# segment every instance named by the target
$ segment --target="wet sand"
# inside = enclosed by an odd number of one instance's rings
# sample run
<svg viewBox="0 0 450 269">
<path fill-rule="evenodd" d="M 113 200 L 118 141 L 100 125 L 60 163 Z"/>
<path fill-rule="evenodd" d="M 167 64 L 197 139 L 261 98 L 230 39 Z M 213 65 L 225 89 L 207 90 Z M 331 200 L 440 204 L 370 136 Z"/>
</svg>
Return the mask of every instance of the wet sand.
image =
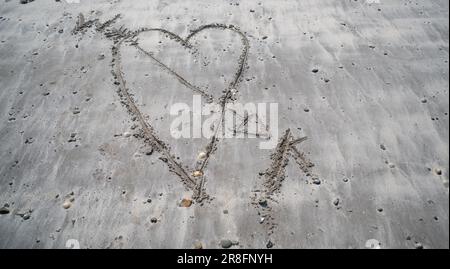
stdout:
<svg viewBox="0 0 450 269">
<path fill-rule="evenodd" d="M 449 139 L 448 1 L 381 1 L 377 4 L 364 1 L 206 1 L 84 1 L 73 3 L 38 0 L 25 4 L 10 0 L 0 4 L 0 248 L 66 248 L 67 240 L 76 239 L 82 248 L 332 248 L 365 248 L 374 242 L 382 248 L 449 248 L 448 143 Z M 258 148 L 262 138 L 242 139 L 172 138 L 170 128 L 173 118 L 169 113 L 171 105 L 182 102 L 192 105 L 194 94 L 223 108 L 228 103 L 279 103 L 279 139 L 276 147 L 270 150 Z"/>
</svg>

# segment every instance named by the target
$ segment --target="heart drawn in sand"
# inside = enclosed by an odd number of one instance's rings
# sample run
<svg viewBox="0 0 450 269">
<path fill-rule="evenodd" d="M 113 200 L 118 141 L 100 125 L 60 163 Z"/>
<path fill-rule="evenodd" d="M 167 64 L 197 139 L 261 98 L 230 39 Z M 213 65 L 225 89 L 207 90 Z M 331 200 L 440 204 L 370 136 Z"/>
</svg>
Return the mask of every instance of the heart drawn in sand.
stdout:
<svg viewBox="0 0 450 269">
<path fill-rule="evenodd" d="M 209 24 L 200 27 L 192 31 L 186 38 L 182 38 L 176 34 L 164 29 L 158 28 L 143 28 L 124 37 L 117 42 L 113 48 L 113 72 L 119 86 L 119 94 L 123 103 L 127 108 L 132 117 L 142 128 L 142 136 L 146 143 L 150 145 L 163 156 L 160 157 L 168 166 L 170 170 L 180 178 L 185 187 L 193 192 L 193 199 L 199 203 L 206 199 L 210 198 L 206 193 L 204 188 L 205 178 L 204 172 L 211 156 L 217 147 L 219 140 L 217 133 L 219 130 L 219 126 L 223 123 L 226 104 L 233 99 L 233 92 L 237 87 L 241 79 L 246 64 L 249 47 L 249 42 L 245 35 L 237 28 L 232 25 L 216 24 Z M 221 108 L 221 112 L 220 123 L 215 126 L 214 134 L 204 150 L 204 156 L 198 160 L 192 168 L 187 169 L 179 162 L 177 157 L 170 150 L 169 145 L 156 136 L 154 128 L 141 111 L 136 103 L 124 78 L 121 60 L 121 54 L 120 49 L 124 44 L 136 47 L 141 52 L 152 59 L 159 66 L 166 71 L 194 93 L 199 94 L 209 102 L 217 102 Z M 139 36 L 144 33 L 149 32 L 156 32 L 163 33 L 182 46 L 190 49 L 194 47 L 190 41 L 195 36 L 207 29 L 225 31 L 231 31 L 239 35 L 242 43 L 242 50 L 231 81 L 223 92 L 221 96 L 215 99 L 212 94 L 198 86 L 190 82 L 177 72 L 172 69 L 162 61 L 154 56 L 154 52 L 148 51 L 139 44 Z"/>
</svg>

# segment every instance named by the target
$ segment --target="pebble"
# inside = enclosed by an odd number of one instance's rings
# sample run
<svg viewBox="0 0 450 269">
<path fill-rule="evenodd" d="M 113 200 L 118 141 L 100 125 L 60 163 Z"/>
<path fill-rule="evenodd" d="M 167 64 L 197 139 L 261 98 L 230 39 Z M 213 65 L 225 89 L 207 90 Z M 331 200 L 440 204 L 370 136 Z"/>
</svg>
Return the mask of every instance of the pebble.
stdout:
<svg viewBox="0 0 450 269">
<path fill-rule="evenodd" d="M 71 206 L 72 205 L 70 201 L 65 201 L 63 204 L 63 208 L 66 209 L 70 208 Z"/>
<path fill-rule="evenodd" d="M 438 168 L 437 169 L 436 167 L 435 172 L 437 175 L 442 175 L 442 170 Z"/>
<path fill-rule="evenodd" d="M 321 183 L 320 179 L 316 178 L 312 179 L 313 184 L 318 185 L 322 184 Z"/>
<path fill-rule="evenodd" d="M 204 152 L 200 152 L 198 155 L 198 159 L 202 159 L 206 158 L 207 154 Z"/>
<path fill-rule="evenodd" d="M 383 213 L 383 208 L 378 208 L 377 211 L 381 213 L 382 211 Z"/>
<path fill-rule="evenodd" d="M 226 249 L 231 247 L 233 245 L 232 241 L 227 239 L 223 239 L 222 241 L 221 239 L 221 247 Z"/>
<path fill-rule="evenodd" d="M 381 244 L 378 240 L 374 239 L 370 239 L 366 241 L 365 246 L 366 248 L 371 249 L 379 249 L 381 248 Z"/>
<path fill-rule="evenodd" d="M 275 245 L 269 240 L 266 245 L 267 248 L 269 249 L 273 247 Z"/>
<path fill-rule="evenodd" d="M 343 178 L 343 182 L 345 182 L 345 183 L 349 181 L 349 179 L 347 178 Z"/>
<path fill-rule="evenodd" d="M 203 246 L 201 242 L 199 241 L 195 241 L 193 245 L 194 249 L 203 249 Z"/>
<path fill-rule="evenodd" d="M 314 73 L 317 73 L 319 70 L 316 68 L 312 69 L 313 74 Z"/>
<path fill-rule="evenodd" d="M 123 135 L 125 137 L 130 137 L 131 135 L 131 133 L 129 132 L 124 132 Z"/>
<path fill-rule="evenodd" d="M 199 170 L 195 170 L 197 171 L 194 171 L 192 175 L 195 177 L 198 177 L 203 176 L 203 172 Z"/>
<path fill-rule="evenodd" d="M 223 214 L 228 214 L 228 210 L 224 209 L 226 210 L 223 210 Z"/>
<path fill-rule="evenodd" d="M 258 201 L 259 205 L 263 207 L 267 207 L 268 205 L 267 200 L 263 199 L 262 199 Z"/>
<path fill-rule="evenodd" d="M 69 144 L 71 142 L 76 142 L 77 141 L 76 137 L 76 133 L 71 133 L 70 138 L 68 140 Z"/>
<path fill-rule="evenodd" d="M 0 209 L 0 214 L 9 214 L 10 212 L 9 208 L 7 207 L 3 207 L 1 208 Z"/>
<path fill-rule="evenodd" d="M 182 199 L 182 201 L 181 201 L 179 206 L 182 207 L 190 207 L 192 204 L 192 200 L 188 199 Z"/>
<path fill-rule="evenodd" d="M 158 221 L 156 217 L 152 217 L 154 218 L 151 218 L 151 223 L 157 223 L 157 221 Z"/>
<path fill-rule="evenodd" d="M 422 244 L 418 242 L 416 242 L 415 245 L 415 249 L 423 249 L 424 248 Z"/>
<path fill-rule="evenodd" d="M 340 201 L 339 197 L 338 199 L 337 197 L 333 202 L 334 205 L 337 206 L 339 205 Z"/>
<path fill-rule="evenodd" d="M 388 164 L 389 168 L 395 168 L 395 164 L 391 163 Z"/>
<path fill-rule="evenodd" d="M 380 147 L 382 150 L 386 150 L 386 149 L 385 145 L 381 144 Z"/>
</svg>

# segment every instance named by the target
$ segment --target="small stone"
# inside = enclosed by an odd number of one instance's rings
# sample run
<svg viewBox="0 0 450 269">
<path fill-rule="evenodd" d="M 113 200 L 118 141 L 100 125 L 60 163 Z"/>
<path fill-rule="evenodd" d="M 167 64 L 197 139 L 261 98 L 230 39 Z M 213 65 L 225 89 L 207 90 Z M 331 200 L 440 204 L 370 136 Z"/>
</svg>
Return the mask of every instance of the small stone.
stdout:
<svg viewBox="0 0 450 269">
<path fill-rule="evenodd" d="M 151 223 L 157 223 L 157 221 L 158 221 L 156 217 L 152 217 L 154 218 L 151 218 Z"/>
<path fill-rule="evenodd" d="M 267 248 L 269 249 L 273 247 L 275 245 L 269 240 L 266 245 Z"/>
<path fill-rule="evenodd" d="M 420 101 L 423 103 L 427 103 L 427 99 L 424 98 Z"/>
<path fill-rule="evenodd" d="M 259 205 L 263 207 L 267 207 L 268 205 L 267 200 L 266 199 L 262 199 L 258 201 Z"/>
<path fill-rule="evenodd" d="M 225 239 L 223 240 L 221 240 L 221 247 L 226 249 L 231 247 L 233 244 L 231 240 Z"/>
<path fill-rule="evenodd" d="M 325 84 L 326 83 L 330 82 L 330 79 L 324 79 Z"/>
<path fill-rule="evenodd" d="M 190 207 L 192 204 L 192 200 L 188 199 L 184 199 L 186 198 L 182 199 L 182 200 L 179 205 L 181 207 Z"/>
<path fill-rule="evenodd" d="M 1 207 L 3 208 L 0 208 L 0 214 L 9 214 L 10 212 L 9 208 L 5 207 Z"/>
<path fill-rule="evenodd" d="M 124 132 L 123 135 L 125 137 L 130 137 L 131 135 L 131 133 L 129 132 Z"/>
<path fill-rule="evenodd" d="M 338 199 L 337 197 L 333 202 L 334 205 L 337 206 L 339 205 L 340 201 L 339 197 Z"/>
<path fill-rule="evenodd" d="M 203 172 L 199 170 L 195 170 L 197 171 L 194 171 L 192 175 L 195 177 L 198 177 L 203 176 Z"/>
<path fill-rule="evenodd" d="M 71 133 L 70 138 L 68 140 L 69 144 L 71 142 L 76 142 L 77 141 L 76 137 L 76 133 Z"/>
<path fill-rule="evenodd" d="M 386 150 L 386 149 L 385 145 L 381 144 L 380 147 L 382 150 Z"/>
<path fill-rule="evenodd" d="M 309 112 L 311 110 L 308 108 L 304 108 L 304 112 Z"/>
<path fill-rule="evenodd" d="M 63 208 L 66 209 L 70 208 L 72 204 L 70 201 L 65 201 L 63 204 Z"/>
<path fill-rule="evenodd" d="M 435 172 L 437 175 L 442 175 L 442 170 L 438 168 L 437 169 L 436 167 Z"/>
<path fill-rule="evenodd" d="M 317 178 L 313 178 L 312 180 L 313 184 L 318 185 L 322 184 L 321 183 L 320 179 Z"/>
<path fill-rule="evenodd" d="M 345 182 L 345 183 L 349 181 L 349 179 L 347 178 L 343 178 L 343 182 Z"/>
<path fill-rule="evenodd" d="M 314 73 L 318 73 L 319 70 L 317 68 L 313 68 L 315 69 L 312 69 L 313 74 Z"/>
<path fill-rule="evenodd" d="M 151 203 L 152 201 L 153 200 L 149 198 L 145 201 L 148 203 Z"/>
<path fill-rule="evenodd" d="M 195 243 L 194 241 L 193 248 L 196 249 L 203 249 L 203 246 L 201 242 L 200 241 L 196 241 Z"/>
<path fill-rule="evenodd" d="M 207 155 L 205 152 L 200 152 L 198 155 L 198 159 L 205 159 Z"/>
<path fill-rule="evenodd" d="M 415 245 L 415 249 L 423 249 L 424 248 L 422 244 L 418 242 L 416 242 Z"/>
<path fill-rule="evenodd" d="M 392 163 L 388 163 L 389 168 L 395 168 L 395 164 Z"/>
<path fill-rule="evenodd" d="M 378 208 L 377 211 L 381 213 L 382 211 L 383 213 L 383 208 Z"/>
<path fill-rule="evenodd" d="M 228 214 L 229 213 L 228 210 L 224 209 L 226 210 L 223 210 L 223 214 Z"/>
</svg>

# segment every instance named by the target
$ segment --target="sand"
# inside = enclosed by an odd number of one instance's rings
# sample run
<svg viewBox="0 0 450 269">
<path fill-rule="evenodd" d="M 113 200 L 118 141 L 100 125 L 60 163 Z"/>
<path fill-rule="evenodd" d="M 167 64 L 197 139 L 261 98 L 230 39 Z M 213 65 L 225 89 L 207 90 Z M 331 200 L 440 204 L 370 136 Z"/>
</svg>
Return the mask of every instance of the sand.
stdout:
<svg viewBox="0 0 450 269">
<path fill-rule="evenodd" d="M 12 0 L 0 3 L 0 248 L 63 248 L 77 246 L 81 248 L 199 248 L 222 248 L 222 242 L 231 242 L 230 248 L 373 248 L 449 248 L 449 136 L 448 1 L 305 1 L 283 0 L 255 1 L 124 1 L 68 1 L 38 0 L 25 4 Z M 192 105 L 194 93 L 204 101 L 218 104 L 220 110 L 230 103 L 278 103 L 278 140 L 274 149 L 260 149 L 262 138 L 174 138 L 171 134 L 170 106 L 182 102 Z"/>
</svg>

